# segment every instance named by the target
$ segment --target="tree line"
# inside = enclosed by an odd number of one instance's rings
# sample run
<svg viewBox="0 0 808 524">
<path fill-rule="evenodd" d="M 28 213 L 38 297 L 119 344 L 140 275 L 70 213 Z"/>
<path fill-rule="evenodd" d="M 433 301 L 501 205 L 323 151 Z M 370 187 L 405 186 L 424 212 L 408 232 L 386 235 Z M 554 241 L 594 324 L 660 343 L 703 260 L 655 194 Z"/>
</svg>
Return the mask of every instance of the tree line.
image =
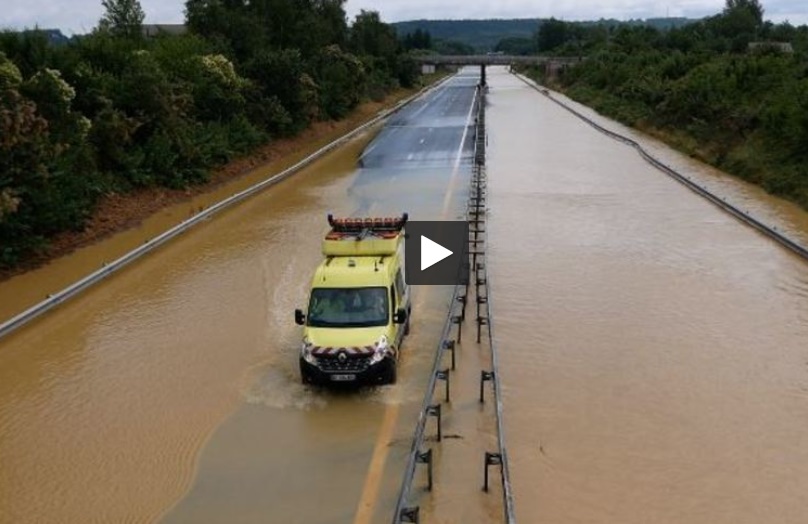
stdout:
<svg viewBox="0 0 808 524">
<path fill-rule="evenodd" d="M 143 36 L 144 14 L 138 0 L 103 0 L 105 14 L 91 34 L 72 38 L 67 45 L 51 45 L 42 31 L 0 32 L 0 267 L 10 267 L 47 246 L 47 239 L 60 231 L 80 229 L 102 195 L 153 186 L 180 188 L 206 181 L 212 169 L 275 138 L 297 134 L 315 120 L 340 119 L 365 99 L 379 100 L 395 87 L 412 87 L 418 80 L 418 69 L 391 27 L 372 11 L 363 11 L 348 25 L 343 0 L 230 0 L 226 2 L 186 1 L 186 33 Z"/>
<path fill-rule="evenodd" d="M 536 47 L 545 54 L 581 56 L 585 58 L 580 64 L 563 71 L 556 80 L 558 87 L 574 98 L 624 123 L 650 131 L 685 151 L 727 171 L 759 185 L 771 193 L 787 198 L 808 209 L 808 33 L 808 26 L 793 26 L 788 23 L 775 24 L 764 20 L 764 8 L 757 0 L 728 0 L 721 13 L 684 26 L 665 30 L 644 26 L 614 26 L 582 24 L 551 20 L 543 24 L 536 33 Z M 536 70 L 532 73 L 540 78 L 544 71 Z"/>
<path fill-rule="evenodd" d="M 553 19 L 522 18 L 518 19 L 452 20 L 416 20 L 392 23 L 399 35 L 411 35 L 417 40 L 418 33 L 430 35 L 431 45 L 415 45 L 415 49 L 430 49 L 440 54 L 482 54 L 493 51 L 511 55 L 528 55 L 537 53 L 535 36 L 538 28 L 543 24 Z M 602 19 L 596 21 L 580 22 L 581 25 L 627 26 L 648 26 L 664 29 L 685 25 L 697 20 L 678 17 L 635 19 L 628 20 Z"/>
</svg>

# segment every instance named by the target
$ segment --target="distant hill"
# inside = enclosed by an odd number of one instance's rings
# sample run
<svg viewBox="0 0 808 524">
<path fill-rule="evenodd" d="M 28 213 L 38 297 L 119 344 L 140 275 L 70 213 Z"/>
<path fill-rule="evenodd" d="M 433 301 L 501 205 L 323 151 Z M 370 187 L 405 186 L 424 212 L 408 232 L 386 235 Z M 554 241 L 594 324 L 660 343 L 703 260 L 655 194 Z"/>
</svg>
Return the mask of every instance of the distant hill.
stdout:
<svg viewBox="0 0 808 524">
<path fill-rule="evenodd" d="M 38 34 L 43 36 L 49 44 L 58 46 L 66 44 L 70 42 L 70 38 L 66 36 L 58 29 L 47 29 L 35 28 L 33 29 L 25 29 L 20 31 L 10 30 L 0 30 L 1 31 L 12 34 Z"/>
<path fill-rule="evenodd" d="M 472 46 L 478 51 L 492 51 L 502 38 L 531 38 L 538 27 L 541 19 L 492 19 L 490 20 L 418 20 L 392 23 L 399 35 L 403 35 L 413 32 L 418 29 L 428 31 L 434 40 L 451 40 Z"/>
<path fill-rule="evenodd" d="M 392 24 L 396 29 L 397 33 L 402 36 L 420 29 L 429 32 L 433 40 L 451 40 L 474 47 L 478 51 L 483 52 L 492 51 L 503 38 L 532 38 L 534 34 L 544 19 L 532 18 L 530 19 L 499 19 L 477 20 L 420 20 L 397 22 Z M 595 21 L 584 21 L 579 23 L 589 25 L 599 24 L 612 25 L 646 25 L 661 29 L 668 29 L 682 26 L 699 20 L 677 17 L 655 18 L 644 20 L 635 20 L 623 21 L 611 19 L 603 19 Z"/>
</svg>

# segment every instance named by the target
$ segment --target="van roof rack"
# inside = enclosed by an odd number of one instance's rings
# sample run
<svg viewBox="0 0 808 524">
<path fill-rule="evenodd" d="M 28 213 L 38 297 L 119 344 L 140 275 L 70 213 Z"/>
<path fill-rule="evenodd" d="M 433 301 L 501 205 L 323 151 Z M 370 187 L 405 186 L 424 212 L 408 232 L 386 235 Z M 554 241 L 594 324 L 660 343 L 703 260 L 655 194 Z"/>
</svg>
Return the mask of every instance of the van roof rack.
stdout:
<svg viewBox="0 0 808 524">
<path fill-rule="evenodd" d="M 408 213 L 404 213 L 399 217 L 377 217 L 355 218 L 336 218 L 331 214 L 328 215 L 328 222 L 332 229 L 329 236 L 346 238 L 346 236 L 355 237 L 360 240 L 370 235 L 377 236 L 389 236 L 391 233 L 397 235 L 404 227 L 408 219 Z"/>
<path fill-rule="evenodd" d="M 330 213 L 328 219 L 331 229 L 325 236 L 322 245 L 323 255 L 343 257 L 348 256 L 357 257 L 370 256 L 383 257 L 374 262 L 378 268 L 384 257 L 394 255 L 402 248 L 404 239 L 403 230 L 408 219 L 408 214 L 404 213 L 399 217 L 375 218 L 335 218 Z"/>
</svg>

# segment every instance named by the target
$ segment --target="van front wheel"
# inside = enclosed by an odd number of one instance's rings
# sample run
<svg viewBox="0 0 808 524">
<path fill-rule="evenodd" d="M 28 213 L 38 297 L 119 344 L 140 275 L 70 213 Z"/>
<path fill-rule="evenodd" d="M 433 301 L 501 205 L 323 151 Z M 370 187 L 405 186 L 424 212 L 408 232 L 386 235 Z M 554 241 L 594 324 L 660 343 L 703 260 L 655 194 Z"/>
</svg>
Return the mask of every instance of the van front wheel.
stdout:
<svg viewBox="0 0 808 524">
<path fill-rule="evenodd" d="M 300 367 L 301 383 L 304 385 L 313 385 L 317 382 L 311 371 L 305 362 L 301 357 L 300 362 Z"/>
<path fill-rule="evenodd" d="M 383 383 L 392 385 L 396 383 L 397 379 L 397 362 L 392 362 L 385 373 Z"/>
</svg>

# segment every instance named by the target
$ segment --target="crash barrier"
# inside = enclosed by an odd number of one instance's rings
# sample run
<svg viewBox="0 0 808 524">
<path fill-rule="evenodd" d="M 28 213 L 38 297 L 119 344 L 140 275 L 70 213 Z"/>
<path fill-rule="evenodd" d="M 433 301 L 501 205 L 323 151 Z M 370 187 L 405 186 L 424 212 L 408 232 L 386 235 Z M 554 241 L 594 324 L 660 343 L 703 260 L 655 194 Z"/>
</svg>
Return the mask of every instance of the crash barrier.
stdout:
<svg viewBox="0 0 808 524">
<path fill-rule="evenodd" d="M 485 165 L 486 132 L 485 121 L 485 86 L 479 85 L 477 91 L 473 167 L 466 213 L 469 226 L 468 250 L 465 257 L 465 266 L 461 272 L 463 276 L 454 289 L 413 438 L 392 523 L 420 523 L 420 507 L 410 504 L 416 466 L 426 465 L 426 489 L 431 492 L 433 485 L 433 448 L 424 449 L 427 419 L 434 416 L 436 422 L 436 441 L 439 446 L 442 440 L 442 404 L 435 401 L 438 380 L 444 383 L 443 399 L 445 403 L 450 402 L 450 386 L 451 374 L 456 368 L 456 352 L 462 342 L 462 329 L 470 299 L 474 298 L 475 307 L 476 341 L 480 343 L 485 329 L 491 355 L 490 368 L 481 371 L 479 401 L 485 403 L 485 384 L 491 382 L 495 405 L 497 436 L 497 450 L 484 452 L 482 490 L 489 492 L 489 466 L 499 466 L 502 489 L 504 522 L 514 524 L 515 519 L 505 442 L 497 358 L 493 330 L 490 287 L 485 261 L 486 249 L 486 199 L 487 179 Z M 444 361 L 447 351 L 450 355 L 450 364 L 445 366 Z M 450 338 L 457 325 L 456 339 Z M 472 285 L 475 293 L 469 293 Z"/>
<path fill-rule="evenodd" d="M 742 222 L 767 236 L 808 261 L 808 249 L 787 237 L 772 226 L 768 226 L 749 214 L 710 192 L 707 188 L 701 185 L 658 160 L 645 150 L 637 141 L 608 129 L 602 126 L 552 95 L 548 89 L 541 87 L 519 74 L 515 75 L 525 83 L 588 124 L 605 135 L 631 146 L 640 154 L 642 158 L 659 170 L 666 174 Z"/>
<path fill-rule="evenodd" d="M 439 88 L 453 78 L 449 77 L 436 84 L 425 88 L 413 95 L 399 102 L 391 108 L 382 111 L 374 118 L 332 142 L 283 171 L 236 194 L 202 211 L 124 255 L 113 262 L 103 264 L 102 268 L 62 290 L 47 297 L 47 299 L 33 306 L 0 325 L 0 338 L 13 332 L 57 306 L 72 298 L 138 259 L 221 211 L 259 192 L 284 180 L 325 155 L 403 108 L 412 102 Z"/>
</svg>

